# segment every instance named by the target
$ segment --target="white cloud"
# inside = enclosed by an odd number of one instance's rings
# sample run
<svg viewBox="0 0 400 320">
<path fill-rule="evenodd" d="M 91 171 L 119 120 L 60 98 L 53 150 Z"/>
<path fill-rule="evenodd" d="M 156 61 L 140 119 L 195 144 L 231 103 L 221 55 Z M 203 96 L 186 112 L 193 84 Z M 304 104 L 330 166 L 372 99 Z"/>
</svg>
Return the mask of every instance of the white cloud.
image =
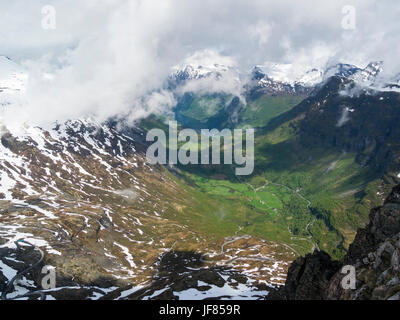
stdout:
<svg viewBox="0 0 400 320">
<path fill-rule="evenodd" d="M 271 32 L 271 26 L 267 23 L 264 21 L 259 21 L 258 23 L 250 25 L 248 29 L 249 31 L 250 36 L 256 38 L 258 42 L 260 47 L 266 44 L 267 44 L 268 40 L 269 40 Z"/>
<path fill-rule="evenodd" d="M 202 51 L 198 51 L 184 59 L 183 63 L 177 66 L 178 70 L 189 65 L 194 69 L 197 74 L 198 78 L 187 81 L 184 85 L 179 87 L 176 91 L 178 94 L 182 94 L 186 92 L 192 92 L 204 94 L 218 92 L 222 92 L 237 96 L 245 103 L 245 99 L 243 96 L 243 87 L 237 67 L 237 62 L 233 57 L 221 55 L 214 51 L 207 49 Z"/>
<path fill-rule="evenodd" d="M 400 36 L 398 18 L 400 9 L 396 1 L 337 1 L 320 4 L 316 1 L 306 0 L 300 2 L 286 1 L 180 0 L 147 1 L 131 0 L 52 0 L 57 13 L 57 30 L 41 30 L 41 8 L 47 1 L 28 1 L 0 2 L 0 41 L 3 54 L 13 57 L 29 69 L 31 74 L 27 92 L 29 104 L 6 112 L 7 119 L 16 121 L 27 120 L 33 123 L 39 123 L 93 114 L 100 120 L 113 115 L 125 115 L 132 119 L 174 104 L 171 96 L 158 90 L 172 68 L 197 52 L 197 58 L 206 62 L 210 55 L 201 56 L 204 52 L 213 53 L 226 64 L 233 64 L 240 70 L 246 70 L 255 65 L 269 61 L 292 64 L 294 75 L 306 69 L 332 60 L 352 63 L 365 64 L 372 60 L 386 60 L 385 73 L 391 73 L 399 70 Z M 341 26 L 342 6 L 351 4 L 356 8 L 357 23 L 355 31 L 343 30 Z M 237 89 L 234 82 L 216 83 L 197 82 L 198 88 L 205 90 L 210 87 L 221 86 L 232 92 Z"/>
</svg>

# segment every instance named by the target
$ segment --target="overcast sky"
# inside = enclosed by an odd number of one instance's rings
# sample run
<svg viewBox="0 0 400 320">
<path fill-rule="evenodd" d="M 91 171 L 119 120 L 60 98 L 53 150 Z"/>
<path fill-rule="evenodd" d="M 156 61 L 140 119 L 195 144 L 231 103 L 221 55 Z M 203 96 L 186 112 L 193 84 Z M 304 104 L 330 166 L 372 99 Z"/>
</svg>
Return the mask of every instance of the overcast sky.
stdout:
<svg viewBox="0 0 400 320">
<path fill-rule="evenodd" d="M 212 52 L 215 60 L 228 61 L 244 72 L 255 65 L 267 62 L 292 63 L 303 68 L 323 66 L 327 63 L 340 61 L 364 66 L 371 60 L 384 60 L 386 73 L 399 72 L 400 42 L 400 6 L 397 0 L 375 1 L 340 1 L 282 0 L 278 1 L 190 0 L 117 0 L 56 0 L 50 1 L 0 0 L 0 54 L 9 56 L 29 69 L 31 76 L 29 88 L 30 105 L 21 109 L 21 113 L 29 119 L 53 120 L 95 113 L 100 119 L 130 110 L 133 118 L 146 114 L 142 107 L 144 101 L 153 110 L 174 103 L 173 98 L 166 92 L 148 95 L 153 90 L 159 87 L 174 65 L 199 52 Z M 42 29 L 43 12 L 43 5 L 52 5 L 56 11 L 56 29 Z M 345 30 L 342 23 L 345 16 L 342 10 L 347 4 L 355 8 L 355 29 Z M 53 79 L 43 78 L 43 73 L 53 74 Z"/>
</svg>

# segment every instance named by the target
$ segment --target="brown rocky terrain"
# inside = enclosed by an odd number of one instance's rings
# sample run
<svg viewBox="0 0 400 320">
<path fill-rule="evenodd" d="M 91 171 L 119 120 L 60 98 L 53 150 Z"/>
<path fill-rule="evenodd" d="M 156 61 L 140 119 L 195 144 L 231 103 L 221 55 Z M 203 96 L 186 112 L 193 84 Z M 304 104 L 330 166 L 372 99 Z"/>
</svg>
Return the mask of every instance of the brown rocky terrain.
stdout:
<svg viewBox="0 0 400 320">
<path fill-rule="evenodd" d="M 4 291 L 11 278 L 37 261 L 39 251 L 26 246 L 18 251 L 14 242 L 23 238 L 44 252 L 43 261 L 36 268 L 13 283 L 6 297 L 11 299 L 23 294 L 41 290 L 41 268 L 46 264 L 56 268 L 56 288 L 44 292 L 47 299 L 96 299 L 101 298 L 126 299 L 186 298 L 195 295 L 212 298 L 239 296 L 261 298 L 268 293 L 267 288 L 283 283 L 288 264 L 296 255 L 280 244 L 245 235 L 233 237 L 213 236 L 198 230 L 188 223 L 200 214 L 192 209 L 199 201 L 192 189 L 164 166 L 149 166 L 146 162 L 143 132 L 134 130 L 122 133 L 111 126 L 100 125 L 86 121 L 72 121 L 49 130 L 26 128 L 27 132 L 18 136 L 4 129 L 0 145 L 1 192 L 0 197 L 0 292 Z M 177 257 L 165 264 L 166 259 L 176 253 Z"/>
</svg>

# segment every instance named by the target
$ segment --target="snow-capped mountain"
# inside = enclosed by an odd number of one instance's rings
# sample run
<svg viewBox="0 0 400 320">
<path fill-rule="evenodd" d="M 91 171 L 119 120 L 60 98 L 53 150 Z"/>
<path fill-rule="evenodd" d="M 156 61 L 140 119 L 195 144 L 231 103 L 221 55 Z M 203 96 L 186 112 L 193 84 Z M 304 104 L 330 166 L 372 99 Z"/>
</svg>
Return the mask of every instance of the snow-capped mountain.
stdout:
<svg viewBox="0 0 400 320">
<path fill-rule="evenodd" d="M 20 66 L 7 57 L 3 56 L 0 56 L 0 105 L 6 105 L 19 102 L 25 90 L 26 84 L 28 79 L 28 75 L 21 66 Z"/>
<path fill-rule="evenodd" d="M 323 73 L 322 71 L 322 75 L 321 80 L 325 80 L 333 76 L 336 76 L 344 78 L 350 77 L 357 73 L 362 71 L 362 69 L 356 66 L 349 64 L 339 63 L 327 67 Z"/>
<path fill-rule="evenodd" d="M 354 81 L 361 82 L 367 82 L 369 83 L 374 80 L 383 69 L 383 62 L 379 61 L 380 62 L 371 62 L 364 68 L 360 68 L 354 65 L 341 63 L 330 65 L 324 69 L 316 68 L 311 69 L 305 72 L 299 72 L 290 64 L 268 64 L 261 66 L 257 66 L 258 70 L 273 80 L 276 81 L 293 85 L 298 84 L 308 87 L 314 86 L 324 81 L 333 76 L 353 79 Z"/>
<path fill-rule="evenodd" d="M 377 62 L 372 62 L 367 65 L 364 69 L 358 70 L 348 77 L 351 79 L 355 81 L 356 83 L 361 84 L 365 86 L 369 86 L 374 85 L 375 82 L 380 73 L 383 69 L 383 64 L 382 60 Z"/>
<path fill-rule="evenodd" d="M 302 85 L 306 87 L 310 87 L 314 86 L 319 83 L 320 83 L 323 76 L 323 72 L 320 70 L 316 68 L 312 68 L 314 69 L 309 70 L 299 77 L 297 79 L 295 82 L 296 83 Z"/>
<path fill-rule="evenodd" d="M 169 86 L 173 88 L 184 85 L 191 81 L 200 81 L 204 80 L 219 81 L 239 82 L 240 74 L 236 67 L 235 61 L 228 57 L 219 55 L 218 53 L 208 50 L 196 52 L 192 55 L 187 57 L 180 63 L 171 69 L 171 73 L 168 79 Z"/>
<path fill-rule="evenodd" d="M 196 65 L 190 64 L 186 65 L 182 68 L 175 67 L 172 73 L 171 78 L 177 79 L 177 82 L 181 82 L 185 81 L 198 79 L 210 77 L 214 77 L 218 80 L 222 75 L 230 70 L 230 68 L 226 66 L 218 64 L 208 65 L 205 66 L 201 65 Z"/>
<path fill-rule="evenodd" d="M 217 63 L 209 64 L 200 64 L 192 63 L 181 66 L 174 67 L 167 81 L 167 88 L 175 93 L 179 96 L 186 92 L 214 93 L 218 93 L 222 92 L 227 94 L 240 95 L 243 87 L 241 76 L 237 69 L 231 66 Z"/>
<path fill-rule="evenodd" d="M 317 85 L 327 81 L 331 77 L 336 76 L 342 78 L 347 78 L 352 80 L 360 87 L 370 87 L 379 90 L 379 87 L 385 87 L 380 82 L 385 81 L 379 78 L 383 68 L 383 61 L 376 61 L 368 64 L 364 69 L 350 64 L 340 63 L 331 65 L 324 69 L 314 68 L 300 74 L 295 70 L 291 64 L 268 64 L 261 66 L 257 66 L 253 69 L 251 78 L 253 87 L 263 88 L 271 92 L 276 93 L 282 92 L 287 93 L 305 92 L 309 89 L 308 91 Z M 397 84 L 400 78 L 385 82 L 389 84 Z"/>
<path fill-rule="evenodd" d="M 296 85 L 300 85 L 306 87 L 311 87 L 322 81 L 323 72 L 317 68 L 313 68 L 309 70 L 298 70 L 291 64 L 269 63 L 265 63 L 267 64 L 255 66 L 259 71 L 259 72 L 263 74 L 274 81 L 290 85 L 294 87 Z"/>
<path fill-rule="evenodd" d="M 288 79 L 283 74 L 283 72 L 281 72 L 279 77 L 274 79 L 264 72 L 264 70 L 259 66 L 255 66 L 251 72 L 250 76 L 250 80 L 244 84 L 245 89 L 252 94 L 256 93 L 271 94 L 290 94 L 307 93 L 311 90 L 312 86 L 303 82 L 292 82 L 277 80 L 280 79 Z M 313 79 L 312 73 L 308 74 L 310 80 Z"/>
<path fill-rule="evenodd" d="M 394 90 L 396 91 L 400 91 L 400 74 L 396 74 L 391 81 L 384 85 L 384 89 Z"/>
<path fill-rule="evenodd" d="M 47 129 L 21 124 L 21 130 L 14 131 L 1 122 L 0 157 L 0 286 L 32 262 L 17 259 L 15 241 L 24 238 L 42 249 L 45 255 L 43 263 L 55 266 L 57 270 L 59 287 L 46 293 L 49 297 L 56 298 L 76 296 L 80 298 L 146 299 L 161 298 L 199 298 L 238 297 L 256 299 L 266 297 L 269 285 L 283 284 L 288 261 L 293 259 L 294 253 L 281 244 L 249 236 L 241 236 L 210 241 L 207 235 L 190 227 L 194 206 L 205 200 L 194 198 L 191 187 L 177 181 L 173 168 L 148 166 L 145 154 L 146 147 L 145 132 L 137 128 L 120 128 L 112 122 L 98 123 L 90 119 L 76 119 L 51 126 Z M 275 80 L 257 67 L 252 70 L 250 80 L 242 80 L 242 85 L 261 92 L 290 94 L 313 89 L 306 85 L 317 81 L 322 74 L 315 68 L 293 83 Z M 240 79 L 235 69 L 223 64 L 188 64 L 173 74 L 180 86 L 192 81 L 215 80 L 224 83 L 226 78 Z M 7 107 L 12 108 L 15 101 L 9 99 L 10 95 L 23 95 L 26 73 L 6 57 L 3 62 L 1 96 L 7 101 Z M 38 285 L 33 278 L 25 278 L 15 286 L 9 297 L 35 290 Z M 338 69 L 342 76 L 349 76 L 351 67 L 343 66 Z M 205 256 L 185 254 L 187 248 L 204 252 Z M 363 75 L 377 75 L 373 64 Z M 190 276 L 193 282 L 182 281 Z M 226 114 L 235 109 L 227 108 Z"/>
<path fill-rule="evenodd" d="M 385 88 L 397 89 L 400 81 L 400 77 L 388 80 L 380 77 L 383 67 L 383 61 L 375 61 L 362 68 L 351 64 L 339 63 L 329 65 L 325 68 L 312 68 L 308 70 L 301 69 L 295 67 L 291 64 L 267 63 L 255 66 L 249 73 L 241 73 L 231 66 L 220 64 L 207 64 L 203 65 L 189 64 L 174 68 L 169 79 L 170 88 L 173 89 L 191 82 L 203 79 L 207 79 L 211 81 L 220 81 L 225 82 L 229 79 L 233 80 L 246 92 L 257 92 L 267 94 L 306 94 L 312 91 L 316 86 L 325 82 L 330 78 L 334 76 L 349 79 L 355 82 L 357 86 L 379 90 Z"/>
<path fill-rule="evenodd" d="M 54 266 L 57 271 L 57 289 L 44 292 L 48 299 L 61 299 L 71 296 L 87 299 L 107 298 L 112 299 L 154 299 L 158 297 L 202 298 L 239 296 L 255 299 L 263 298 L 269 291 L 265 283 L 281 283 L 288 264 L 274 254 L 283 250 L 283 246 L 252 237 L 231 238 L 217 242 L 210 242 L 181 220 L 186 213 L 182 210 L 190 207 L 196 199 L 164 168 L 148 166 L 145 157 L 145 143 L 142 131 L 132 128 L 119 131 L 111 124 L 100 124 L 88 119 L 69 121 L 46 131 L 37 127 L 25 127 L 25 131 L 15 134 L 4 129 L 0 143 L 0 286 L 32 262 L 16 254 L 15 241 L 24 239 L 42 250 L 45 258 L 42 264 Z M 27 276 L 15 285 L 6 296 L 10 299 L 37 290 L 38 285 L 33 278 Z M 184 252 L 185 245 L 207 253 L 207 264 L 203 266 L 203 256 L 196 254 L 190 255 Z M 188 276 L 199 281 L 182 286 Z M 248 280 L 238 287 L 236 277 Z M 237 256 L 238 260 L 232 261 L 232 255 Z M 164 276 L 157 277 L 161 269 Z M 217 286 L 210 276 L 218 281 Z M 224 245 L 230 248 L 224 252 Z"/>
<path fill-rule="evenodd" d="M 270 94 L 281 93 L 292 94 L 299 92 L 307 91 L 307 88 L 311 88 L 311 82 L 315 75 L 311 72 L 303 77 L 306 82 L 308 78 L 307 86 L 302 82 L 291 83 L 275 79 L 264 73 L 263 69 L 259 66 L 255 66 L 249 74 L 241 73 L 234 68 L 225 65 L 215 64 L 203 66 L 190 64 L 180 67 L 175 67 L 169 78 L 169 88 L 174 89 L 178 87 L 186 86 L 186 88 L 191 89 L 190 83 L 202 82 L 209 84 L 210 89 L 213 90 L 223 87 L 215 84 L 219 83 L 232 84 L 225 87 L 234 87 L 236 92 L 245 91 L 263 91 Z"/>
</svg>

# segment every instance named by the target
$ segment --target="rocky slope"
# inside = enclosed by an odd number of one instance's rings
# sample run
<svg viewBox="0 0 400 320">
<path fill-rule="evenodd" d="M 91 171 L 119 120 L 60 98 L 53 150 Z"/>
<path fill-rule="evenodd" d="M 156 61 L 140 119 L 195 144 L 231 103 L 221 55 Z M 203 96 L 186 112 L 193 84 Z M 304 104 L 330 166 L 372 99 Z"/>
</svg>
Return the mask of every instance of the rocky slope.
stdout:
<svg viewBox="0 0 400 320">
<path fill-rule="evenodd" d="M 146 149 L 145 132 L 137 127 L 123 127 L 115 121 L 98 123 L 88 118 L 52 124 L 46 128 L 34 127 L 27 124 L 11 128 L 0 119 L 0 288 L 1 298 L 14 299 L 21 295 L 37 298 L 43 295 L 48 299 L 155 299 L 166 297 L 173 299 L 193 297 L 202 298 L 262 298 L 267 292 L 267 287 L 283 283 L 288 263 L 296 255 L 282 245 L 254 237 L 212 234 L 195 227 L 202 224 L 206 213 L 219 210 L 219 203 L 199 200 L 197 190 L 181 179 L 177 170 L 169 167 L 148 165 L 145 156 Z M 0 57 L 0 102 L 3 108 L 13 108 L 24 96 L 25 72 L 9 59 Z M 56 268 L 56 289 L 41 291 L 41 269 L 46 264 Z M 33 269 L 13 282 L 13 278 L 32 265 Z M 18 250 L 16 240 L 26 240 L 34 246 L 23 245 Z M 193 75 L 197 80 L 208 76 L 212 70 Z M 39 290 L 42 294 L 30 295 Z M 223 73 L 219 66 L 214 67 Z M 43 260 L 39 259 L 43 251 Z"/>
<path fill-rule="evenodd" d="M 400 300 L 400 184 L 393 190 L 382 206 L 371 210 L 369 223 L 365 228 L 358 230 L 355 240 L 350 246 L 348 253 L 342 261 L 332 261 L 329 255 L 321 251 L 315 251 L 305 257 L 301 257 L 294 261 L 289 268 L 286 282 L 284 287 L 270 295 L 269 299 L 283 299 L 292 300 L 315 299 L 346 300 Z M 355 289 L 347 289 L 343 287 L 342 282 L 347 273 L 342 270 L 343 266 L 353 266 L 355 270 Z"/>
<path fill-rule="evenodd" d="M 0 290 L 10 298 L 40 289 L 40 268 L 47 263 L 57 269 L 57 289 L 42 292 L 48 298 L 114 299 L 245 298 L 259 299 L 265 296 L 273 285 L 283 284 L 288 264 L 296 255 L 293 250 L 281 244 L 241 234 L 216 236 L 196 228 L 195 222 L 204 220 L 204 213 L 219 209 L 219 203 L 199 200 L 193 188 L 179 177 L 179 171 L 163 166 L 148 166 L 145 157 L 145 132 L 137 128 L 120 128 L 114 123 L 97 123 L 89 119 L 80 119 L 58 124 L 46 129 L 24 125 L 16 132 L 11 131 L 5 124 L 1 126 L 0 153 Z M 329 128 L 336 127 L 337 117 L 343 113 L 329 97 L 329 90 L 321 89 L 318 96 L 311 96 L 293 112 L 309 110 L 304 119 L 323 133 L 324 127 L 317 127 L 321 119 L 320 114 L 333 115 Z M 321 298 L 339 264 L 331 264 L 329 257 L 323 254 L 299 260 L 299 265 L 312 263 L 305 273 L 311 275 L 316 265 L 321 272 L 314 279 L 317 284 L 321 277 L 324 282 L 315 290 Z M 224 108 L 208 119 L 212 127 L 233 123 L 242 106 L 238 97 L 228 96 L 223 102 Z M 18 102 L 10 98 L 23 92 L 23 73 L 15 69 L 0 90 L 0 98 L 5 97 L 6 107 Z M 192 78 L 197 81 L 214 76 L 219 79 L 230 70 L 214 64 L 218 72 L 211 68 L 197 72 L 192 68 L 177 76 L 182 83 Z M 44 252 L 44 258 L 34 270 L 9 286 L 11 279 L 29 266 L 37 262 L 39 251 L 28 247 L 18 250 L 14 242 L 19 239 L 25 239 Z M 387 128 L 397 109 L 388 109 L 398 97 L 386 92 L 382 104 L 389 112 L 375 111 L 374 116 L 384 114 Z M 389 137 L 385 146 L 397 151 L 397 142 L 391 138 L 398 136 L 398 128 L 392 124 L 390 133 L 379 132 L 383 139 Z M 341 145 L 348 142 L 340 139 L 340 131 L 354 132 L 351 119 L 342 124 L 334 142 Z M 286 91 L 286 87 L 271 81 L 271 86 L 262 86 L 262 90 Z M 372 104 L 363 109 L 354 105 L 355 115 L 366 114 L 363 110 L 373 110 Z M 356 138 L 362 140 L 370 128 L 362 128 Z M 327 88 L 343 81 L 333 77 Z M 300 129 L 303 137 L 307 136 L 306 127 Z M 316 104 L 327 99 L 326 107 Z M 389 159 L 397 159 L 395 153 Z M 350 146 L 358 145 L 358 140 Z"/>
<path fill-rule="evenodd" d="M 112 298 L 153 299 L 167 297 L 173 299 L 194 297 L 201 298 L 236 297 L 261 298 L 268 292 L 267 287 L 283 282 L 288 261 L 294 257 L 284 246 L 253 237 L 214 238 L 188 226 L 193 216 L 201 216 L 202 212 L 193 210 L 198 201 L 187 185 L 162 166 L 151 166 L 146 163 L 144 132 L 134 128 L 118 130 L 111 124 L 98 124 L 89 120 L 75 120 L 47 130 L 36 127 L 27 127 L 17 135 L 4 127 L 0 143 L 0 292 L 4 291 L 13 277 L 38 260 L 38 251 L 27 247 L 17 250 L 15 240 L 24 239 L 43 251 L 44 259 L 34 270 L 12 285 L 6 296 L 12 298 L 39 290 L 41 278 L 40 270 L 43 265 L 50 265 L 56 268 L 57 288 L 44 292 L 48 299 L 83 299 Z M 175 256 L 169 264 L 164 259 Z"/>
</svg>

